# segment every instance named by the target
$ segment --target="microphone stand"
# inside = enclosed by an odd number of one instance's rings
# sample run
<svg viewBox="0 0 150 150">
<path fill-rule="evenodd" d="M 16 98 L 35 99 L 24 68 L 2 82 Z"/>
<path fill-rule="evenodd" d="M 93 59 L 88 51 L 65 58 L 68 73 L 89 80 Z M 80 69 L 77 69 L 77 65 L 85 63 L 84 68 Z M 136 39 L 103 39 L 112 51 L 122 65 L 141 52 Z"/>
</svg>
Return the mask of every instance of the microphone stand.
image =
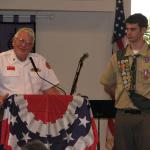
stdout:
<svg viewBox="0 0 150 150">
<path fill-rule="evenodd" d="M 71 90 L 70 95 L 73 95 L 75 93 L 76 89 L 77 85 L 76 87 L 77 83 L 81 69 L 83 65 L 83 60 L 80 59 L 79 63 L 78 64 L 78 65 L 74 79 L 73 84 Z"/>
</svg>

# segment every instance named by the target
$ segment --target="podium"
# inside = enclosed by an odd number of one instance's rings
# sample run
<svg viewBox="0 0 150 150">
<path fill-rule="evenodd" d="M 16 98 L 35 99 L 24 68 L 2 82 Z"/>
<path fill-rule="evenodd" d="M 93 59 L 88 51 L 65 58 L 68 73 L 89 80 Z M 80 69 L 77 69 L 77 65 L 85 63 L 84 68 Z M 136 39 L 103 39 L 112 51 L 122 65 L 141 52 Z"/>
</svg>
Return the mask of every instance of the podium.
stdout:
<svg viewBox="0 0 150 150">
<path fill-rule="evenodd" d="M 45 144 L 47 148 L 54 150 L 69 150 L 76 149 L 85 150 L 83 149 L 95 150 L 97 145 L 98 140 L 98 136 L 96 127 L 89 102 L 88 98 L 79 97 L 81 96 L 49 95 L 13 95 L 9 97 L 4 105 L 4 115 L 2 123 L 1 135 L 0 140 L 0 144 L 2 144 L 5 150 L 18 150 L 29 141 L 37 139 L 41 141 Z"/>
</svg>

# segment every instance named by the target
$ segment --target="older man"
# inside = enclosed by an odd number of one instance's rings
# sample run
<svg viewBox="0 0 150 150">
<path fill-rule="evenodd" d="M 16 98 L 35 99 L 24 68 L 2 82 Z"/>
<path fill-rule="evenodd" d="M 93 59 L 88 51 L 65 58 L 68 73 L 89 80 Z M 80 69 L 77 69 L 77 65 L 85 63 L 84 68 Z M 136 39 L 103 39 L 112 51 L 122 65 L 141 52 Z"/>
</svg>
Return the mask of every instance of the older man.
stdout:
<svg viewBox="0 0 150 150">
<path fill-rule="evenodd" d="M 0 54 L 0 102 L 2 105 L 4 100 L 8 95 L 15 94 L 60 94 L 60 93 L 54 85 L 57 85 L 59 82 L 53 70 L 47 62 L 45 58 L 42 56 L 36 53 L 31 53 L 32 49 L 34 45 L 35 38 L 35 34 L 31 28 L 20 28 L 14 36 L 12 41 L 13 49 L 7 51 Z M 31 62 L 31 58 L 33 60 L 37 68 L 37 73 L 45 79 L 51 82 L 53 84 L 50 84 L 43 80 L 39 78 Z"/>
</svg>

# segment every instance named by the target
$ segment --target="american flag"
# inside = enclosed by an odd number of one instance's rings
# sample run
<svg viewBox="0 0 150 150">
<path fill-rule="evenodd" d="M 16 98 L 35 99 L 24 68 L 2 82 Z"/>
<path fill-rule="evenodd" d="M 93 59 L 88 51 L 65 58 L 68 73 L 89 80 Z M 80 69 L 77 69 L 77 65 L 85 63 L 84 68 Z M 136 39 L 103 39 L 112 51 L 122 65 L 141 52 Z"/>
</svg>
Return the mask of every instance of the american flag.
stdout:
<svg viewBox="0 0 150 150">
<path fill-rule="evenodd" d="M 116 0 L 116 7 L 115 14 L 114 29 L 112 42 L 113 44 L 113 50 L 117 51 L 118 50 L 122 50 L 126 47 L 127 41 L 125 34 L 125 16 L 124 11 L 123 0 Z M 108 120 L 107 130 L 106 137 L 106 150 L 113 150 L 114 148 L 114 141 L 115 125 L 115 120 L 111 118 L 109 119 Z"/>
<path fill-rule="evenodd" d="M 1 133 L 0 142 L 3 146 L 5 150 L 20 150 L 23 145 L 29 141 L 37 139 L 43 142 L 48 149 L 53 150 L 96 150 L 96 146 L 98 141 L 97 131 L 94 120 L 88 100 L 79 96 L 64 96 L 62 95 L 58 96 L 54 95 L 50 96 L 46 95 L 13 95 L 8 98 L 4 107 L 5 107 L 4 115 L 2 125 Z"/>
<path fill-rule="evenodd" d="M 125 17 L 123 4 L 123 0 L 116 0 L 116 9 L 115 14 L 114 29 L 112 41 L 115 46 L 116 49 L 117 47 L 117 50 L 123 49 L 126 45 L 125 30 Z"/>
</svg>

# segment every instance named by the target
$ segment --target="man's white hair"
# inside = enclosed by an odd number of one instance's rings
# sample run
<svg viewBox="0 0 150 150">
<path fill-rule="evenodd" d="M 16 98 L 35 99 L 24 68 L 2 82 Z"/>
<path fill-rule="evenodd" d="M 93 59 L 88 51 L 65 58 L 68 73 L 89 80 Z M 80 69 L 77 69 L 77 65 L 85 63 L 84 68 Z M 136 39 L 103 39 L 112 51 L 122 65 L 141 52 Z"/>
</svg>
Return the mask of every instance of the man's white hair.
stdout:
<svg viewBox="0 0 150 150">
<path fill-rule="evenodd" d="M 33 43 L 35 40 L 35 34 L 32 28 L 24 27 L 22 28 L 20 28 L 16 33 L 14 36 L 16 38 L 17 37 L 19 33 L 23 32 L 27 32 L 33 39 Z"/>
</svg>

